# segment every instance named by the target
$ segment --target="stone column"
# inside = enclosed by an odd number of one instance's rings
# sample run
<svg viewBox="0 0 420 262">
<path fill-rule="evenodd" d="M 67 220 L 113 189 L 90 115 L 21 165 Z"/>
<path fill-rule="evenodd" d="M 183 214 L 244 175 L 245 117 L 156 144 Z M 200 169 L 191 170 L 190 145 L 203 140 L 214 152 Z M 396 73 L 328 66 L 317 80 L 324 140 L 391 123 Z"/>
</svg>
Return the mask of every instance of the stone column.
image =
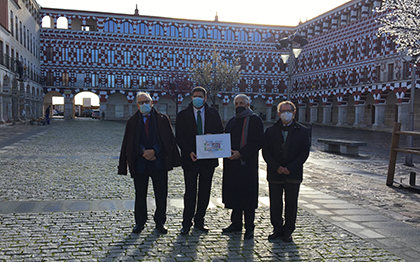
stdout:
<svg viewBox="0 0 420 262">
<path fill-rule="evenodd" d="M 324 105 L 323 110 L 323 120 L 322 124 L 331 124 L 332 114 L 332 105 Z"/>
<path fill-rule="evenodd" d="M 132 111 L 133 113 L 133 102 L 132 104 L 133 100 L 131 100 L 130 102 L 129 100 L 128 106 L 129 104 L 128 108 L 128 112 L 129 116 L 132 116 L 133 115 Z"/>
<path fill-rule="evenodd" d="M 352 125 L 355 127 L 364 127 L 366 126 L 364 120 L 365 105 L 363 104 L 357 104 L 359 105 L 354 105 L 355 109 L 355 123 Z"/>
<path fill-rule="evenodd" d="M 338 108 L 338 119 L 337 126 L 347 125 L 347 105 L 339 105 Z"/>
<path fill-rule="evenodd" d="M 385 121 L 385 104 L 375 104 L 375 122 L 372 127 L 372 129 L 379 129 L 386 126 L 385 125 L 384 123 Z"/>
<path fill-rule="evenodd" d="M 64 100 L 64 119 L 72 119 L 74 115 L 73 108 L 73 97 L 70 95 L 65 95 Z M 52 112 L 50 114 L 52 117 Z"/>
<path fill-rule="evenodd" d="M 3 106 L 4 108 L 3 99 L 3 94 L 0 94 L 0 124 L 5 124 L 6 122 L 3 118 L 3 111 L 4 113 L 3 109 L 4 110 Z"/>
<path fill-rule="evenodd" d="M 266 104 L 266 121 L 271 121 L 272 109 L 272 104 L 270 103 L 268 104 Z"/>
<path fill-rule="evenodd" d="M 398 122 L 401 123 L 401 129 L 402 131 L 407 130 L 409 130 L 410 124 L 410 112 L 409 103 L 399 103 L 397 104 L 398 108 Z"/>
<path fill-rule="evenodd" d="M 315 106 L 316 105 L 312 106 L 311 105 L 310 112 L 310 123 L 316 123 L 318 118 L 318 109 L 317 105 Z"/>
<path fill-rule="evenodd" d="M 227 121 L 228 119 L 228 103 L 223 103 L 223 121 Z"/>
<path fill-rule="evenodd" d="M 100 105 L 100 112 L 101 116 L 100 116 L 102 120 L 102 116 L 104 112 L 105 114 L 104 120 L 105 119 L 107 119 L 107 102 L 101 102 Z"/>
<path fill-rule="evenodd" d="M 302 106 L 300 106 L 299 109 L 298 114 L 299 112 L 299 122 L 303 122 L 302 123 L 306 122 L 306 116 L 305 118 L 306 112 L 306 106 L 304 105 Z"/>
</svg>

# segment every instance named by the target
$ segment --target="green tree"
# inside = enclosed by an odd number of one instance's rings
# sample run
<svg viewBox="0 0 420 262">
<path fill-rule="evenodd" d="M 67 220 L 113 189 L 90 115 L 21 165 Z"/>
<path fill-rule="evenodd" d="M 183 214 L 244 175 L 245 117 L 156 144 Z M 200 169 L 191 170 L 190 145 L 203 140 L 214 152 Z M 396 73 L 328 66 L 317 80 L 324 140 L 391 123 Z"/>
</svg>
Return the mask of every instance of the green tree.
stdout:
<svg viewBox="0 0 420 262">
<path fill-rule="evenodd" d="M 240 71 L 239 58 L 232 57 L 233 52 L 225 54 L 229 55 L 223 58 L 218 51 L 214 49 L 212 52 L 211 60 L 207 61 L 199 60 L 194 61 L 193 66 L 190 70 L 191 74 L 192 72 L 191 78 L 194 82 L 203 87 L 207 89 L 213 106 L 215 105 L 216 97 L 218 93 L 223 90 L 228 90 L 229 87 L 233 87 L 236 83 L 237 84 L 240 78 Z"/>
</svg>

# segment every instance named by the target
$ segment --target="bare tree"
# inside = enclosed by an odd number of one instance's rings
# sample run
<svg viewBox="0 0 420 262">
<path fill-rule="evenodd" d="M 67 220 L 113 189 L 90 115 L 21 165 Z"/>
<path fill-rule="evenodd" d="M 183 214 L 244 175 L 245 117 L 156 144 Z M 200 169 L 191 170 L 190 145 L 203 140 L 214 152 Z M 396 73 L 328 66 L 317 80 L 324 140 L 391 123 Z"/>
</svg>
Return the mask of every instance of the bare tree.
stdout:
<svg viewBox="0 0 420 262">
<path fill-rule="evenodd" d="M 180 96 L 183 96 L 189 93 L 192 89 L 192 87 L 193 83 L 189 80 L 187 75 L 183 73 L 178 73 L 173 75 L 172 75 L 169 80 L 170 81 L 165 82 L 163 86 L 163 89 L 170 98 L 175 102 L 176 108 L 176 113 L 178 113 L 178 99 L 180 99 Z"/>
<path fill-rule="evenodd" d="M 379 34 L 384 34 L 392 36 L 394 41 L 398 46 L 398 50 L 404 52 L 409 56 L 417 58 L 416 62 L 420 63 L 420 0 L 383 0 L 382 6 L 376 10 L 387 14 L 377 20 L 382 24 L 379 30 Z"/>
<path fill-rule="evenodd" d="M 215 105 L 216 97 L 218 92 L 225 90 L 237 84 L 240 78 L 240 71 L 239 58 L 231 57 L 232 53 L 226 53 L 231 56 L 224 57 L 227 59 L 223 59 L 219 52 L 215 48 L 212 52 L 211 60 L 207 61 L 198 60 L 194 61 L 193 66 L 190 70 L 192 80 L 202 87 L 206 88 L 210 95 L 211 100 L 214 107 Z"/>
</svg>

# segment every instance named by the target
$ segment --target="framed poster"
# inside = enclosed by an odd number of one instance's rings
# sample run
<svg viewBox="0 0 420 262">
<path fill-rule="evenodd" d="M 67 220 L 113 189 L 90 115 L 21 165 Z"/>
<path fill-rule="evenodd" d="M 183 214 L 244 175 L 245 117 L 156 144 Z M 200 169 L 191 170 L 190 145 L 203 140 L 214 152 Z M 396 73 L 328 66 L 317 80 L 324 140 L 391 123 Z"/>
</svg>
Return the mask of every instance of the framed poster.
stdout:
<svg viewBox="0 0 420 262">
<path fill-rule="evenodd" d="M 197 147 L 196 150 L 198 159 L 224 158 L 231 156 L 231 145 L 230 134 L 216 134 L 212 135 L 196 135 L 196 143 Z"/>
</svg>

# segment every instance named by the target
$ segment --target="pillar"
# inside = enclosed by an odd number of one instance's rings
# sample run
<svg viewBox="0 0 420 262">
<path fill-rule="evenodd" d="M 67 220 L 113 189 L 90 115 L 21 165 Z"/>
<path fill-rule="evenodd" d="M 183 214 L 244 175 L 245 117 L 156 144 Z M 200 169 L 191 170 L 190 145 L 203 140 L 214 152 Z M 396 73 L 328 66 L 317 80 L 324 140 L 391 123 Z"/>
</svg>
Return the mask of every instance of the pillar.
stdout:
<svg viewBox="0 0 420 262">
<path fill-rule="evenodd" d="M 347 105 L 339 105 L 338 108 L 338 119 L 337 126 L 347 125 Z"/>
<path fill-rule="evenodd" d="M 300 106 L 299 109 L 298 114 L 299 112 L 299 122 L 305 123 L 306 121 L 306 106 L 304 105 L 302 106 Z"/>
<path fill-rule="evenodd" d="M 72 119 L 74 115 L 73 100 L 73 96 L 69 95 L 65 95 L 64 100 L 64 119 Z M 52 111 L 51 114 L 52 116 Z"/>
<path fill-rule="evenodd" d="M 318 107 L 317 105 L 313 105 L 312 107 L 311 105 L 310 112 L 310 123 L 316 123 L 318 118 Z"/>
<path fill-rule="evenodd" d="M 228 119 L 228 103 L 223 103 L 223 121 L 227 121 Z"/>
<path fill-rule="evenodd" d="M 4 110 L 3 106 L 4 108 L 3 99 L 3 94 L 0 94 L 0 124 L 5 124 L 6 122 L 3 118 L 4 111 L 2 110 Z"/>
<path fill-rule="evenodd" d="M 128 112 L 129 116 L 132 116 L 133 114 L 133 102 L 132 104 L 133 100 L 131 100 L 130 102 L 129 100 Z"/>
<path fill-rule="evenodd" d="M 271 121 L 272 109 L 272 104 L 270 103 L 271 104 L 266 104 L 266 121 Z"/>
<path fill-rule="evenodd" d="M 323 110 L 323 120 L 322 124 L 331 124 L 332 114 L 332 105 L 324 105 Z"/>
<path fill-rule="evenodd" d="M 355 127 L 364 127 L 366 126 L 364 121 L 365 105 L 363 104 L 356 104 L 358 105 L 354 105 L 355 109 L 355 123 L 352 125 Z"/>
<path fill-rule="evenodd" d="M 401 123 L 401 130 L 404 131 L 409 130 L 410 124 L 410 112 L 409 103 L 399 103 L 397 104 L 398 108 L 398 122 Z"/>
<path fill-rule="evenodd" d="M 372 129 L 379 129 L 386 126 L 385 125 L 384 123 L 385 121 L 385 104 L 375 104 L 375 122 L 372 127 Z"/>
</svg>

